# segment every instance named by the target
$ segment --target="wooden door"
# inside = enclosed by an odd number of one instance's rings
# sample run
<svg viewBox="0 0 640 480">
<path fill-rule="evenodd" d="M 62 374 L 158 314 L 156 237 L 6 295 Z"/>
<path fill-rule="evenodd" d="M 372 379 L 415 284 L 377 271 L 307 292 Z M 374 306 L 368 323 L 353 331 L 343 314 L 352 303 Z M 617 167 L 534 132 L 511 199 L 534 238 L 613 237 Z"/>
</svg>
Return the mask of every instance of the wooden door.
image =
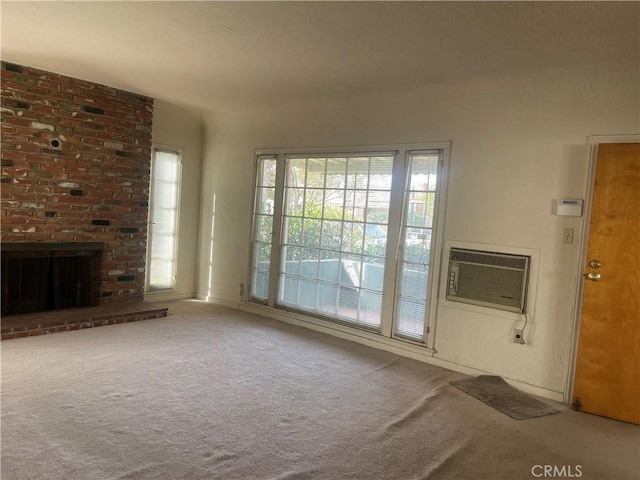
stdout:
<svg viewBox="0 0 640 480">
<path fill-rule="evenodd" d="M 598 148 L 584 279 L 584 284 L 573 395 L 575 407 L 583 411 L 640 425 L 640 144 L 623 144 L 600 144 Z"/>
</svg>

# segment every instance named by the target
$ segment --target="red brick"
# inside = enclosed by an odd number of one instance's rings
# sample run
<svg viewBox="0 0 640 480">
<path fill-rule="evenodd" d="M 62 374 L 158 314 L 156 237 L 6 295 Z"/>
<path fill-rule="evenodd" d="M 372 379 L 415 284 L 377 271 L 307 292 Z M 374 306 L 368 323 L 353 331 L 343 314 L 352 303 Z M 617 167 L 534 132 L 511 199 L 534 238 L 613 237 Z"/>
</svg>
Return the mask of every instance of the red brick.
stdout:
<svg viewBox="0 0 640 480">
<path fill-rule="evenodd" d="M 40 148 L 39 148 L 35 145 L 31 144 L 21 143 L 16 146 L 17 148 L 20 152 L 29 154 L 30 153 L 38 153 L 40 152 Z"/>
<path fill-rule="evenodd" d="M 51 240 L 62 241 L 71 241 L 75 239 L 73 233 L 55 233 L 55 232 L 50 234 L 50 236 Z"/>
<path fill-rule="evenodd" d="M 13 160 L 24 160 L 27 158 L 27 154 L 19 151 L 14 151 L 4 150 L 3 148 L 2 155 L 2 159 Z"/>
<path fill-rule="evenodd" d="M 14 177 L 26 176 L 28 172 L 28 169 L 3 167 L 3 173 Z"/>
<path fill-rule="evenodd" d="M 3 241 L 32 241 L 51 240 L 105 241 L 108 245 L 102 268 L 126 268 L 128 264 L 136 273 L 143 268 L 146 244 L 146 222 L 148 209 L 139 207 L 140 202 L 148 200 L 148 182 L 151 139 L 152 99 L 100 85 L 24 66 L 23 73 L 3 72 L 3 102 L 9 108 L 17 108 L 17 100 L 29 103 L 29 109 L 21 109 L 21 116 L 7 116 L 2 123 L 3 160 L 8 163 L 2 170 L 3 176 L 11 179 L 0 191 L 0 198 L 7 200 L 0 213 L 5 221 L 0 225 Z M 101 303 L 119 302 L 142 296 L 142 274 L 135 282 L 110 282 L 102 280 Z M 81 196 L 70 196 L 68 189 L 57 187 L 60 180 L 80 183 Z M 104 140 L 122 144 L 121 149 L 132 153 L 131 157 L 121 158 L 114 155 L 113 148 L 105 147 Z M 31 129 L 31 121 L 55 125 L 55 132 Z M 97 115 L 82 111 L 83 104 L 104 108 L 105 115 Z M 131 226 L 139 228 L 138 234 L 120 234 L 115 231 L 120 226 Z M 95 217 L 112 220 L 112 226 L 98 227 L 90 223 Z M 63 136 L 61 151 L 53 151 L 50 141 L 58 135 Z M 131 239 L 139 245 L 121 249 L 119 238 Z M 45 217 L 44 210 L 56 211 L 56 217 Z M 41 205 L 45 208 L 21 208 L 25 205 Z"/>
<path fill-rule="evenodd" d="M 61 117 L 58 122 L 59 125 L 75 127 L 81 127 L 83 123 L 82 121 L 74 118 L 67 118 Z"/>
<path fill-rule="evenodd" d="M 99 139 L 92 137 L 86 137 L 86 136 L 81 139 L 80 143 L 85 144 L 96 146 L 103 146 L 103 141 Z"/>
<path fill-rule="evenodd" d="M 49 93 L 49 89 L 41 87 L 33 86 L 27 86 L 26 91 L 32 94 L 42 95 L 46 95 Z"/>
<path fill-rule="evenodd" d="M 9 90 L 26 91 L 26 85 L 19 83 L 18 83 L 11 81 L 3 81 L 2 84 L 3 94 L 5 90 Z M 4 71 L 3 74 L 4 76 Z"/>
<path fill-rule="evenodd" d="M 18 127 L 16 128 L 15 129 L 15 134 L 18 135 L 22 135 L 28 137 L 30 137 L 34 135 L 35 130 L 34 130 L 30 128 Z"/>
<path fill-rule="evenodd" d="M 38 82 L 38 86 L 46 88 L 49 90 L 59 90 L 60 88 L 60 84 L 58 83 L 53 82 L 44 80 L 42 80 Z"/>
<path fill-rule="evenodd" d="M 24 241 L 25 239 L 25 235 L 23 234 L 7 233 L 6 234 L 2 234 L 2 240 L 5 242 L 11 242 Z"/>
</svg>

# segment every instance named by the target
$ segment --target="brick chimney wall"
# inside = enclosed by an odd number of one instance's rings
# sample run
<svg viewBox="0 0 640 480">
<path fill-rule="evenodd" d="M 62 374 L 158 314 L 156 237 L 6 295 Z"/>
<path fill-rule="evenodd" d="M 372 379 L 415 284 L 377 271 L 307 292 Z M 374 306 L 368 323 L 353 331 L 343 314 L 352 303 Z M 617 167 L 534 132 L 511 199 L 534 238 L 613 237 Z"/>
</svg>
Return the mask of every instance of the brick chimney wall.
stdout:
<svg viewBox="0 0 640 480">
<path fill-rule="evenodd" d="M 0 241 L 5 242 L 104 242 L 101 271 L 100 304 L 138 300 L 142 299 L 144 291 L 153 99 L 113 88 L 25 66 L 1 62 L 2 104 Z"/>
</svg>

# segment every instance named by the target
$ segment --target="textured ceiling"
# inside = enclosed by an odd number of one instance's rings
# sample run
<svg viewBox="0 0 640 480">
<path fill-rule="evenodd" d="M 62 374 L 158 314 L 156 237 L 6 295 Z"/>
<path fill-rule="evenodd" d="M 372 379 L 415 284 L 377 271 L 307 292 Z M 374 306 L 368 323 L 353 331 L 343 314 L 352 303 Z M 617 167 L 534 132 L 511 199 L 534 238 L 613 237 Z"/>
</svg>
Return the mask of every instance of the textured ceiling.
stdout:
<svg viewBox="0 0 640 480">
<path fill-rule="evenodd" d="M 207 108 L 236 102 L 276 101 L 385 88 L 391 88 L 501 74 L 506 71 L 521 72 L 583 64 L 604 64 L 638 68 L 640 36 L 640 2 L 207 2 L 2 2 L 2 59 L 122 88 L 181 104 Z"/>
</svg>

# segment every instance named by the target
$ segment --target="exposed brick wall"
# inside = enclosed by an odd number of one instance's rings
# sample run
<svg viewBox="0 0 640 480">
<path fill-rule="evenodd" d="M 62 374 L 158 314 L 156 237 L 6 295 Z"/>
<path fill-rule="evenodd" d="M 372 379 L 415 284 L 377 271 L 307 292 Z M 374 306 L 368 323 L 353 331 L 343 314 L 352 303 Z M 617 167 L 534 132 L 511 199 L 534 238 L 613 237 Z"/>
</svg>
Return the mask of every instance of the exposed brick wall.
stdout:
<svg viewBox="0 0 640 480">
<path fill-rule="evenodd" d="M 2 62 L 1 78 L 2 94 L 2 126 L 0 239 L 4 242 L 26 242 L 99 241 L 106 243 L 102 261 L 100 304 L 143 299 L 144 283 L 153 99 L 113 88 L 28 67 Z"/>
</svg>

